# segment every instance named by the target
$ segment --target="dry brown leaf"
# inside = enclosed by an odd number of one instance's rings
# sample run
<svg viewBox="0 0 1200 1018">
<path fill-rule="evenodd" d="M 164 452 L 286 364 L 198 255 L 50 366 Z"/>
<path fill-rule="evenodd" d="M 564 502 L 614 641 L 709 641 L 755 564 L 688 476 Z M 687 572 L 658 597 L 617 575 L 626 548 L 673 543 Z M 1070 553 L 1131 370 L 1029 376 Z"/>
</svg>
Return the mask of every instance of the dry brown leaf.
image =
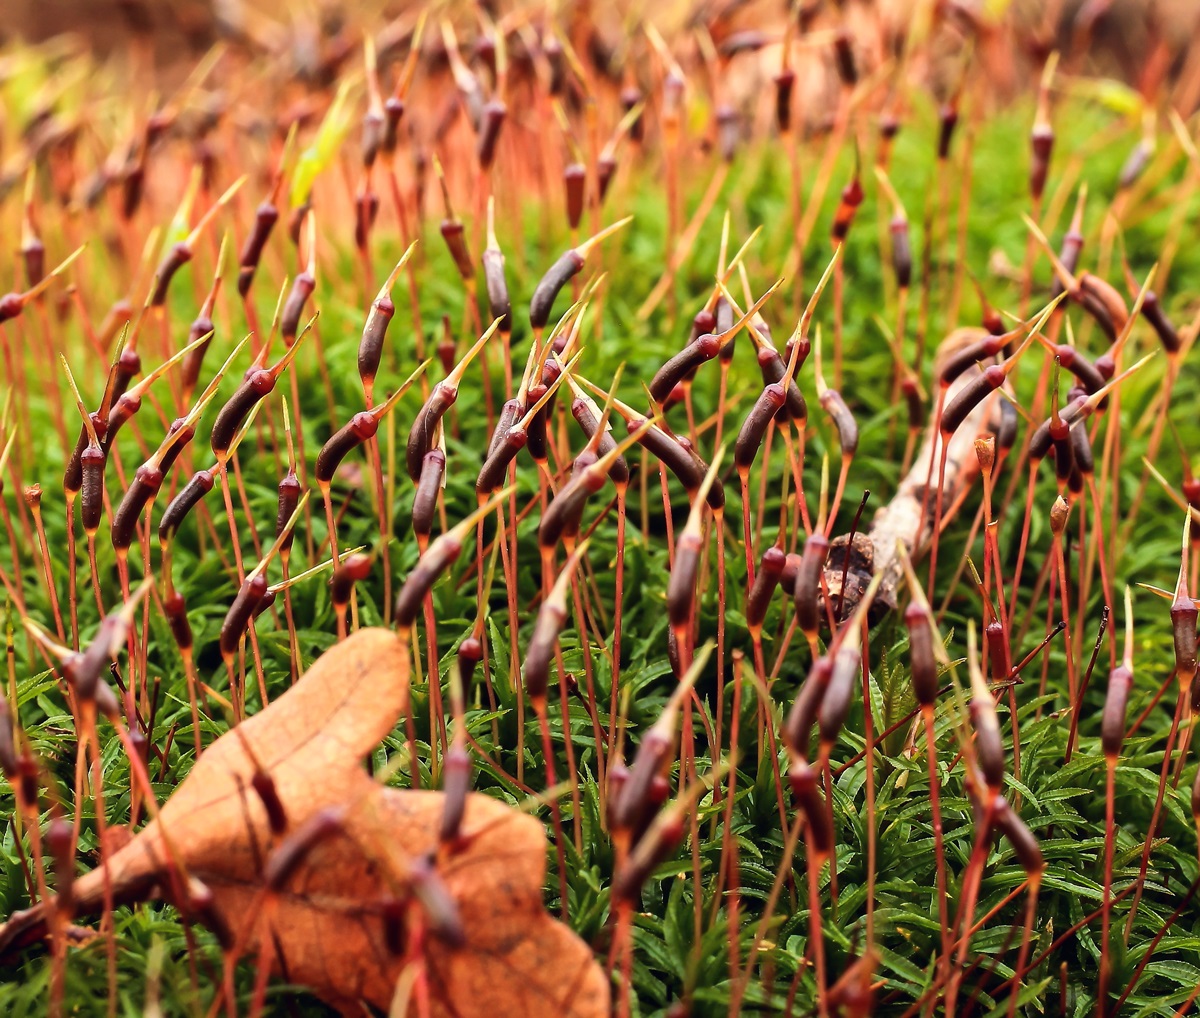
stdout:
<svg viewBox="0 0 1200 1018">
<path fill-rule="evenodd" d="M 413 866 L 436 855 L 434 867 L 459 913 L 466 940 L 460 947 L 427 935 L 423 952 L 433 1013 L 458 1016 L 501 1014 L 599 1016 L 609 1013 L 608 981 L 586 945 L 543 909 L 546 839 L 539 821 L 484 795 L 469 795 L 458 848 L 439 850 L 437 833 L 442 811 L 442 793 L 387 789 L 368 778 L 362 761 L 408 707 L 407 670 L 399 638 L 388 630 L 367 628 L 326 652 L 286 694 L 211 745 L 160 811 L 160 816 L 108 860 L 114 896 L 117 902 L 142 900 L 156 891 L 178 899 L 170 862 L 173 851 L 185 873 L 211 890 L 212 906 L 202 918 L 250 956 L 266 941 L 274 972 L 342 1007 L 363 999 L 386 1011 L 405 960 L 386 949 L 382 908 L 389 899 L 409 900 L 408 917 L 424 915 L 410 892 Z M 292 832 L 325 806 L 345 809 L 341 831 L 309 851 L 271 906 L 264 908 L 262 871 L 273 845 L 266 810 L 250 784 L 256 770 L 244 744 L 272 778 Z M 0 927 L 0 953 L 45 935 L 47 916 L 38 905 Z M 103 871 L 98 868 L 75 882 L 77 912 L 98 911 L 103 901 Z"/>
</svg>

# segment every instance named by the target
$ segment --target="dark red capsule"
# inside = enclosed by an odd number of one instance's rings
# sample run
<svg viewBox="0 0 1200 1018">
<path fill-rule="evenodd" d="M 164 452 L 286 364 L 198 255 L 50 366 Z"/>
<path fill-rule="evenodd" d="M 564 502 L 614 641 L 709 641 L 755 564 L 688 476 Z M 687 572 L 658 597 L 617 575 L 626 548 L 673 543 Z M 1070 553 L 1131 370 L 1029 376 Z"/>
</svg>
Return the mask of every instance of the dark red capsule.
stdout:
<svg viewBox="0 0 1200 1018">
<path fill-rule="evenodd" d="M 459 836 L 471 779 L 471 759 L 466 750 L 455 744 L 447 750 L 443 763 L 443 808 L 439 830 L 439 840 L 444 844 L 455 841 Z"/>
<path fill-rule="evenodd" d="M 1126 731 L 1126 716 L 1128 699 L 1133 683 L 1133 673 L 1124 665 L 1119 665 L 1110 672 L 1101 722 L 1101 744 L 1104 755 L 1110 759 L 1115 759 L 1120 753 Z"/>
<path fill-rule="evenodd" d="M 440 449 L 429 450 L 424 459 L 412 507 L 412 522 L 414 533 L 419 537 L 427 538 L 431 534 L 439 496 L 445 471 L 445 456 Z"/>
<path fill-rule="evenodd" d="M 164 544 L 172 538 L 196 504 L 213 488 L 215 480 L 214 472 L 210 470 L 199 470 L 168 504 L 161 517 L 158 530 L 159 540 Z"/>
<path fill-rule="evenodd" d="M 185 244 L 181 242 L 174 245 L 160 263 L 156 272 L 155 283 L 150 298 L 150 306 L 159 307 L 163 306 L 166 300 L 167 291 L 175 273 L 192 258 L 192 250 Z"/>
<path fill-rule="evenodd" d="M 844 87 L 852 88 L 858 83 L 858 74 L 850 34 L 844 29 L 838 32 L 834 40 L 835 60 L 837 71 Z"/>
<path fill-rule="evenodd" d="M 435 386 L 429 398 L 418 413 L 410 430 L 406 450 L 406 466 L 410 477 L 414 482 L 418 481 L 425 454 L 434 446 L 438 425 L 445 414 L 457 399 L 457 390 L 442 384 Z"/>
<path fill-rule="evenodd" d="M 806 837 L 815 856 L 821 860 L 830 853 L 833 843 L 833 835 L 827 810 L 817 782 L 817 773 L 807 761 L 802 759 L 791 762 L 788 773 L 789 784 L 794 797 L 804 814 L 806 821 Z"/>
<path fill-rule="evenodd" d="M 127 551 L 135 538 L 137 522 L 145 506 L 157 493 L 163 481 L 163 471 L 151 462 L 146 462 L 139 466 L 118 507 L 113 514 L 111 529 L 111 537 L 114 548 L 119 552 Z"/>
<path fill-rule="evenodd" d="M 265 810 L 271 832 L 277 837 L 285 833 L 288 826 L 288 821 L 286 811 L 279 797 L 275 782 L 268 773 L 257 769 L 251 779 L 251 786 L 257 795 Z"/>
<path fill-rule="evenodd" d="M 937 667 L 928 611 L 915 602 L 909 605 L 905 612 L 904 619 L 909 634 L 911 675 L 914 692 L 918 703 L 923 707 L 933 707 L 938 693 L 937 678 Z"/>
<path fill-rule="evenodd" d="M 734 447 L 734 462 L 739 471 L 749 470 L 757 456 L 769 424 L 784 407 L 786 403 L 786 394 L 781 385 L 773 382 L 765 387 L 741 426 Z"/>
<path fill-rule="evenodd" d="M 185 599 L 182 594 L 173 591 L 164 601 L 164 610 L 173 638 L 181 652 L 186 652 L 192 649 L 194 642 L 193 635 L 187 615 Z"/>
<path fill-rule="evenodd" d="M 584 209 L 586 177 L 586 169 L 581 163 L 570 163 L 563 169 L 567 220 L 569 227 L 573 230 L 577 229 L 581 221 Z"/>
<path fill-rule="evenodd" d="M 964 385 L 946 405 L 943 411 L 941 429 L 942 435 L 951 435 L 962 425 L 966 418 L 983 399 L 1002 385 L 1006 377 L 1004 370 L 998 365 L 991 365 Z"/>
<path fill-rule="evenodd" d="M 1039 123 L 1034 126 L 1031 135 L 1031 146 L 1032 152 L 1029 182 L 1031 196 L 1035 201 L 1040 199 L 1044 192 L 1054 140 L 1054 130 L 1047 124 Z"/>
<path fill-rule="evenodd" d="M 838 433 L 840 449 L 844 457 L 852 456 L 857 450 L 859 439 L 859 430 L 856 420 L 839 392 L 833 389 L 826 389 L 819 397 L 822 406 L 830 416 Z"/>
<path fill-rule="evenodd" d="M 549 676 L 559 635 L 566 619 L 566 614 L 559 605 L 547 600 L 542 605 L 536 618 L 523 663 L 523 674 L 526 693 L 536 704 L 545 704 L 549 682 Z"/>
<path fill-rule="evenodd" d="M 297 275 L 280 316 L 280 330 L 286 344 L 290 347 L 298 333 L 300 319 L 307 301 L 315 289 L 315 277 L 306 271 Z"/>
<path fill-rule="evenodd" d="M 276 378 L 270 370 L 263 368 L 253 368 L 217 414 L 210 435 L 210 447 L 219 458 L 227 453 L 238 431 L 253 408 L 274 389 Z"/>
<path fill-rule="evenodd" d="M 344 607 L 349 604 L 354 585 L 369 576 L 372 565 L 371 556 L 360 553 L 356 553 L 345 557 L 335 569 L 331 578 L 331 601 L 335 607 Z"/>
<path fill-rule="evenodd" d="M 279 209 L 269 201 L 264 201 L 256 210 L 254 223 L 244 243 L 239 256 L 239 267 L 237 287 L 239 293 L 243 298 L 247 296 L 267 241 L 279 217 Z"/>
<path fill-rule="evenodd" d="M 269 893 L 278 894 L 284 887 L 315 848 L 342 832 L 342 809 L 335 807 L 326 807 L 316 812 L 293 833 L 284 839 L 268 858 L 263 874 L 264 885 Z"/>
<path fill-rule="evenodd" d="M 222 656 L 228 658 L 234 655 L 260 601 L 266 596 L 268 584 L 264 574 L 250 574 L 243 582 L 228 611 L 220 629 L 219 646 Z"/>
<path fill-rule="evenodd" d="M 531 327 L 542 328 L 548 323 L 555 299 L 562 287 L 582 269 L 585 260 L 572 248 L 566 252 L 552 265 L 539 282 L 530 301 L 529 314 Z"/>
<path fill-rule="evenodd" d="M 496 159 L 496 145 L 500 136 L 500 127 L 504 127 L 504 118 L 509 114 L 509 108 L 502 102 L 494 98 L 485 103 L 480 122 L 478 139 L 475 143 L 475 155 L 479 157 L 479 166 L 486 173 L 492 168 L 492 164 Z"/>
<path fill-rule="evenodd" d="M 793 757 L 807 760 L 810 756 L 811 732 L 831 677 L 833 664 L 827 656 L 821 656 L 814 661 L 809 672 L 797 693 L 783 725 L 782 734 L 786 746 Z"/>
<path fill-rule="evenodd" d="M 403 632 L 410 630 L 414 621 L 421 609 L 425 596 L 448 566 L 456 560 L 461 552 L 461 546 L 457 541 L 449 540 L 444 536 L 433 542 L 407 577 L 397 596 L 393 614 L 397 627 Z"/>
<path fill-rule="evenodd" d="M 793 592 L 794 605 L 797 623 L 801 630 L 806 636 L 818 632 L 821 620 L 819 604 L 822 574 L 829 550 L 829 540 L 818 530 L 808 538 L 804 546 Z"/>
<path fill-rule="evenodd" d="M 890 229 L 892 241 L 892 250 L 891 254 L 893 270 L 896 278 L 897 286 L 902 289 L 909 287 L 911 283 L 913 263 L 909 225 L 907 218 L 896 214 L 890 222 Z"/>
<path fill-rule="evenodd" d="M 949 104 L 944 104 L 939 111 L 939 130 L 937 154 L 939 160 L 948 160 L 953 135 L 958 123 L 959 115 L 956 106 Z"/>
<path fill-rule="evenodd" d="M 390 96 L 384 103 L 385 129 L 382 141 L 382 150 L 389 155 L 394 153 L 398 140 L 398 129 L 405 110 L 405 105 L 402 100 L 394 96 Z"/>
<path fill-rule="evenodd" d="M 468 637 L 460 644 L 457 654 L 459 692 L 464 698 L 471 684 L 475 668 L 482 659 L 483 655 L 483 643 L 475 637 Z"/>
<path fill-rule="evenodd" d="M 442 220 L 440 227 L 440 231 L 460 275 L 463 280 L 471 280 L 474 276 L 474 267 L 467 246 L 463 222 L 456 220 Z"/>
<path fill-rule="evenodd" d="M 751 632 L 761 628 L 772 598 L 781 580 L 786 562 L 787 555 L 782 548 L 773 545 L 764 550 L 759 567 L 747 596 L 746 609 L 746 619 Z"/>
<path fill-rule="evenodd" d="M 511 306 L 505 273 L 505 260 L 503 254 L 496 248 L 486 248 L 482 256 L 485 285 L 489 303 L 489 309 L 493 319 L 500 318 L 499 332 L 506 334 L 512 331 Z"/>
<path fill-rule="evenodd" d="M 376 434 L 379 426 L 379 419 L 372 413 L 362 410 L 329 438 L 319 451 L 316 461 L 314 473 L 319 484 L 329 485 L 338 467 L 347 454 Z"/>
<path fill-rule="evenodd" d="M 776 90 L 775 101 L 775 111 L 776 127 L 780 134 L 785 134 L 790 130 L 792 99 L 796 77 L 794 72 L 789 68 L 785 68 L 773 78 Z"/>
<path fill-rule="evenodd" d="M 99 528 L 103 511 L 104 471 L 106 459 L 101 449 L 95 446 L 89 445 L 80 456 L 81 474 L 81 512 L 84 529 L 89 534 L 95 533 Z"/>
</svg>

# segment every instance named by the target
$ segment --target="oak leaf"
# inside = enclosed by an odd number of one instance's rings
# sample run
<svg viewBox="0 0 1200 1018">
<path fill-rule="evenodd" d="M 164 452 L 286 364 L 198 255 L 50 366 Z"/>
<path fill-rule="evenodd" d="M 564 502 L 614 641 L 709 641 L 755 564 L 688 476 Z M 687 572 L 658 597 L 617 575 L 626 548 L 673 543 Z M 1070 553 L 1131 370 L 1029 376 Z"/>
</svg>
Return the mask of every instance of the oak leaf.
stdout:
<svg viewBox="0 0 1200 1018">
<path fill-rule="evenodd" d="M 405 648 L 391 630 L 364 629 L 325 653 L 287 693 L 210 745 L 152 822 L 107 861 L 114 898 L 119 904 L 161 894 L 215 929 L 226 944 L 238 944 L 241 956 L 268 958 L 272 972 L 349 1011 L 362 1000 L 387 1011 L 410 950 L 397 951 L 385 934 L 385 910 L 399 908 L 405 937 L 429 927 L 417 874 L 434 871 L 461 925 L 461 943 L 425 933 L 420 944 L 432 1013 L 458 1017 L 512 1014 L 590 1018 L 609 1014 L 609 984 L 588 947 L 542 907 L 546 839 L 539 821 L 485 795 L 468 795 L 459 844 L 438 847 L 442 792 L 387 789 L 367 776 L 362 761 L 408 708 L 408 662 Z M 315 844 L 269 901 L 262 876 L 274 846 L 330 806 L 338 809 L 341 823 L 333 835 Z M 0 954 L 46 935 L 48 914 L 38 904 L 0 926 Z M 256 763 L 270 776 L 287 821 L 287 831 L 273 836 L 266 808 L 252 787 Z M 103 868 L 96 868 L 75 883 L 76 914 L 95 913 L 104 903 Z"/>
</svg>

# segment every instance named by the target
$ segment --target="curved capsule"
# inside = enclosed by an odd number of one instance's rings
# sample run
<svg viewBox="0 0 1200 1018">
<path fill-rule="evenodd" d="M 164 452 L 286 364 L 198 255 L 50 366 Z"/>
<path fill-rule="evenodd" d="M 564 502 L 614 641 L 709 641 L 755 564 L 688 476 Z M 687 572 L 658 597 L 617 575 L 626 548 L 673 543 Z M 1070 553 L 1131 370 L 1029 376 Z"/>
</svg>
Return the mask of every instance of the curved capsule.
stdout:
<svg viewBox="0 0 1200 1018">
<path fill-rule="evenodd" d="M 263 573 L 250 573 L 243 582 L 222 623 L 219 636 L 219 646 L 222 656 L 227 659 L 232 658 L 254 615 L 255 610 L 267 594 L 268 584 Z"/>
<path fill-rule="evenodd" d="M 829 682 L 818 712 L 818 722 L 821 744 L 825 753 L 835 743 L 847 717 L 853 699 L 855 680 L 861 668 L 861 654 L 856 647 L 845 644 L 835 653 Z"/>
<path fill-rule="evenodd" d="M 277 488 L 277 512 L 275 532 L 276 539 L 280 541 L 279 548 L 280 554 L 286 554 L 290 549 L 294 539 L 294 530 L 288 526 L 297 508 L 302 492 L 302 486 L 293 469 L 289 471 L 280 481 Z"/>
<path fill-rule="evenodd" d="M 406 465 L 410 478 L 415 482 L 419 480 L 421 467 L 426 454 L 433 446 L 441 419 L 457 399 L 457 390 L 445 386 L 439 383 L 434 389 L 429 398 L 419 411 L 410 430 L 406 447 Z"/>
<path fill-rule="evenodd" d="M 393 616 L 397 626 L 403 633 L 409 630 L 421 609 L 425 596 L 445 569 L 456 560 L 461 552 L 461 542 L 449 539 L 451 534 L 446 534 L 431 544 L 410 573 L 397 596 Z"/>
<path fill-rule="evenodd" d="M 444 219 L 440 225 L 440 231 L 462 280 L 471 280 L 474 276 L 474 268 L 466 242 L 464 225 L 460 220 Z"/>
<path fill-rule="evenodd" d="M 295 276 L 292 287 L 283 307 L 280 318 L 280 332 L 286 344 L 291 345 L 299 330 L 301 317 L 305 306 L 315 289 L 316 279 L 309 270 Z"/>
<path fill-rule="evenodd" d="M 485 103 L 482 109 L 481 124 L 476 147 L 477 156 L 484 174 L 489 171 L 494 161 L 499 134 L 507 114 L 507 108 L 504 103 L 495 98 Z"/>
<path fill-rule="evenodd" d="M 158 532 L 160 542 L 165 544 L 171 540 L 193 508 L 213 489 L 215 481 L 214 471 L 209 470 L 200 470 L 192 477 L 168 504 L 161 515 Z"/>
<path fill-rule="evenodd" d="M 939 375 L 940 385 L 948 386 L 968 369 L 980 361 L 993 357 L 1004 348 L 1008 340 L 1014 338 L 1014 334 L 987 335 L 962 347 L 944 360 Z"/>
<path fill-rule="evenodd" d="M 1145 318 L 1151 325 L 1168 356 L 1178 354 L 1182 346 L 1180 338 L 1174 326 L 1169 320 L 1164 312 L 1158 296 L 1153 290 L 1147 290 L 1143 299 L 1142 312 Z"/>
<path fill-rule="evenodd" d="M 669 623 L 677 629 L 686 626 L 690 617 L 696 588 L 696 581 L 701 551 L 701 541 L 695 534 L 684 534 L 676 543 L 674 562 L 670 571 L 666 598 Z"/>
<path fill-rule="evenodd" d="M 564 534 L 577 533 L 588 498 L 592 493 L 585 480 L 585 475 L 581 473 L 573 476 L 567 483 L 562 486 L 543 514 L 538 528 L 538 542 L 541 549 L 555 548 Z"/>
<path fill-rule="evenodd" d="M 1086 427 L 1082 424 L 1070 429 L 1070 441 L 1072 458 L 1075 464 L 1085 477 L 1093 475 L 1095 471 L 1094 455 L 1089 435 Z"/>
<path fill-rule="evenodd" d="M 809 672 L 796 695 L 794 702 L 785 720 L 782 732 L 784 741 L 792 757 L 804 760 L 810 759 L 810 747 L 811 733 L 832 674 L 833 662 L 826 656 L 821 656 L 814 661 Z"/>
<path fill-rule="evenodd" d="M 263 873 L 263 884 L 269 893 L 279 894 L 314 849 L 342 832 L 342 821 L 343 811 L 341 807 L 330 806 L 319 810 L 290 835 L 283 839 L 267 860 Z"/>
<path fill-rule="evenodd" d="M 240 295 L 243 299 L 247 296 L 268 239 L 279 218 L 279 209 L 269 201 L 265 201 L 256 208 L 254 224 L 244 243 L 239 256 L 239 266 L 237 288 Z"/>
<path fill-rule="evenodd" d="M 440 449 L 433 449 L 425 455 L 412 507 L 412 524 L 414 532 L 419 537 L 427 538 L 431 534 L 439 495 L 445 473 L 446 460 L 445 455 Z M 497 485 L 495 490 L 501 486 L 502 482 Z"/>
<path fill-rule="evenodd" d="M 381 362 L 387 328 L 395 313 L 395 306 L 389 295 L 385 292 L 374 301 L 363 330 L 358 349 L 357 362 L 360 378 L 364 380 L 375 378 Z"/>
<path fill-rule="evenodd" d="M 555 299 L 562 287 L 582 269 L 585 260 L 576 249 L 571 249 L 566 252 L 552 265 L 539 282 L 531 298 L 529 309 L 530 325 L 536 329 L 544 328 L 548 321 Z"/>
<path fill-rule="evenodd" d="M 154 287 L 150 293 L 149 304 L 153 307 L 161 307 L 165 304 L 167 292 L 171 281 L 176 272 L 192 258 L 192 252 L 186 243 L 180 242 L 172 246 L 159 265 L 156 271 Z"/>
<path fill-rule="evenodd" d="M 528 441 L 528 431 L 517 428 L 510 428 L 499 443 L 489 454 L 482 465 L 476 479 L 475 488 L 477 496 L 486 497 L 503 486 L 508 467 Z"/>
<path fill-rule="evenodd" d="M 483 253 L 482 257 L 485 285 L 492 319 L 501 318 L 500 331 L 504 333 L 510 333 L 512 329 L 511 305 L 505 273 L 505 260 L 501 250 L 489 247 Z"/>
<path fill-rule="evenodd" d="M 803 549 L 793 592 L 794 605 L 797 623 L 802 632 L 807 636 L 816 634 L 820 626 L 820 610 L 819 605 L 822 573 L 829 550 L 829 540 L 818 529 L 808 538 Z"/>
<path fill-rule="evenodd" d="M 921 708 L 932 708 L 938 695 L 937 670 L 929 612 L 922 606 L 913 601 L 905 611 L 904 620 L 909 633 L 911 676 L 915 696 Z"/>
<path fill-rule="evenodd" d="M 856 420 L 839 392 L 828 387 L 819 397 L 822 406 L 832 419 L 839 436 L 839 444 L 843 456 L 851 456 L 856 452 L 859 440 L 859 430 Z"/>
<path fill-rule="evenodd" d="M 649 391 L 652 399 L 657 403 L 663 403 L 677 384 L 683 381 L 688 374 L 695 371 L 700 365 L 716 357 L 721 348 L 720 339 L 715 335 L 709 334 L 700 336 L 673 355 L 659 368 L 649 384 Z"/>
<path fill-rule="evenodd" d="M 520 418 L 525 410 L 521 399 L 515 397 L 506 401 L 502 407 L 495 427 L 490 438 L 488 450 L 485 459 L 495 453 L 503 444 L 509 432 Z"/>
<path fill-rule="evenodd" d="M 913 262 L 908 217 L 897 215 L 892 218 L 890 225 L 892 244 L 892 264 L 898 288 L 903 289 L 908 288 L 911 284 Z"/>
<path fill-rule="evenodd" d="M 566 612 L 551 601 L 543 603 L 536 619 L 522 668 L 526 693 L 536 705 L 540 703 L 544 707 L 548 688 L 550 668 L 553 661 L 558 638 L 566 619 Z"/>
<path fill-rule="evenodd" d="M 361 411 L 353 416 L 349 422 L 333 434 L 322 447 L 317 456 L 314 473 L 318 484 L 329 486 L 340 464 L 348 453 L 375 435 L 378 431 L 379 421 L 374 415 L 366 411 Z"/>
<path fill-rule="evenodd" d="M 589 441 L 595 438 L 599 423 L 588 400 L 576 397 L 572 402 L 571 409 L 572 415 Z M 629 483 L 629 467 L 623 455 L 619 455 L 613 460 L 609 470 L 609 476 L 618 488 Z M 607 431 L 597 439 L 596 452 L 601 458 L 616 448 L 616 440 Z"/>
<path fill-rule="evenodd" d="M 446 752 L 443 762 L 442 788 L 443 792 L 443 808 L 439 828 L 439 840 L 443 845 L 452 842 L 459 837 L 466 804 L 466 798 L 470 788 L 472 764 L 470 755 L 462 746 L 452 745 Z"/>
<path fill-rule="evenodd" d="M 745 612 L 748 626 L 752 633 L 761 628 L 774 593 L 779 584 L 784 571 L 787 555 L 781 547 L 772 545 L 763 552 L 759 568 L 747 596 L 746 608 Z"/>
<path fill-rule="evenodd" d="M 943 411 L 940 429 L 943 435 L 952 435 L 963 423 L 976 406 L 989 394 L 1003 384 L 1006 374 L 999 365 L 990 365 L 985 371 L 965 384 L 946 405 Z"/>
<path fill-rule="evenodd" d="M 1119 756 L 1126 731 L 1126 718 L 1128 698 L 1133 686 L 1133 672 L 1123 664 L 1111 670 L 1105 698 L 1101 723 L 1101 744 L 1104 755 L 1113 762 Z"/>
<path fill-rule="evenodd" d="M 1003 740 L 990 691 L 984 686 L 973 695 L 969 706 L 975 732 L 975 751 L 980 770 L 990 789 L 1000 789 L 1004 780 L 1004 753 Z"/>
<path fill-rule="evenodd" d="M 998 448 L 1005 451 L 1010 450 L 1015 446 L 1019 424 L 1019 416 L 1014 406 L 1007 399 L 1000 399 L 1000 420 L 996 432 L 996 436 Z"/>
<path fill-rule="evenodd" d="M 1033 878 L 1040 877 L 1044 869 L 1044 856 L 1037 840 L 1029 829 L 1003 797 L 998 796 L 993 811 L 995 827 L 1005 838 L 1013 849 L 1022 867 L 1028 876 Z"/>
<path fill-rule="evenodd" d="M 119 554 L 127 551 L 136 536 L 137 521 L 147 504 L 157 493 L 161 486 L 165 474 L 150 461 L 139 466 L 112 518 L 111 531 L 112 545 Z"/>
<path fill-rule="evenodd" d="M 743 422 L 734 445 L 734 464 L 740 472 L 748 471 L 753 464 L 762 445 L 767 428 L 778 412 L 786 405 L 786 395 L 781 385 L 774 382 L 765 387 Z"/>
<path fill-rule="evenodd" d="M 103 509 L 105 457 L 100 447 L 89 445 L 80 456 L 81 472 L 81 512 L 83 525 L 86 532 L 92 534 L 98 530 L 101 520 Z"/>
<path fill-rule="evenodd" d="M 761 375 L 765 384 L 769 385 L 781 383 L 786 372 L 786 362 L 776 349 L 765 344 L 759 349 L 757 357 Z M 807 420 L 807 406 L 803 395 L 793 378 L 788 386 L 783 410 L 775 419 L 780 421 L 789 419 L 802 423 Z M 807 349 L 802 348 L 797 357 L 797 363 L 794 374 L 798 373 L 807 356 Z M 799 341 L 804 344 L 808 344 L 807 337 L 802 337 Z"/>
<path fill-rule="evenodd" d="M 221 457 L 228 451 L 235 437 L 251 410 L 274 389 L 277 375 L 270 369 L 256 367 L 251 369 L 227 402 L 221 408 L 213 424 L 210 436 L 210 446 L 215 455 Z"/>
<path fill-rule="evenodd" d="M 330 598 L 335 608 L 345 608 L 349 603 L 355 582 L 363 581 L 369 575 L 373 563 L 370 555 L 355 553 L 346 557 L 334 571 L 330 583 Z"/>
<path fill-rule="evenodd" d="M 190 394 L 195 388 L 198 382 L 204 359 L 211 344 L 215 330 L 215 325 L 210 315 L 206 310 L 202 310 L 189 329 L 188 341 L 189 345 L 199 340 L 203 340 L 200 344 L 185 354 L 181 367 L 181 381 L 185 393 Z"/>
<path fill-rule="evenodd" d="M 87 427 L 81 424 L 79 436 L 74 450 L 68 460 L 64 470 L 63 483 L 64 493 L 73 494 L 80 492 L 83 483 L 82 456 L 89 443 L 89 437 Z M 106 438 L 106 423 L 99 413 L 90 413 L 90 417 L 93 429 L 96 433 L 103 449 Z"/>
<path fill-rule="evenodd" d="M 792 761 L 788 773 L 789 783 L 794 797 L 802 810 L 806 819 L 806 836 L 815 858 L 823 860 L 832 851 L 833 835 L 824 800 L 818 787 L 816 770 L 805 760 Z"/>
<path fill-rule="evenodd" d="M 186 610 L 186 603 L 184 597 L 177 592 L 172 592 L 163 602 L 164 610 L 172 635 L 180 651 L 185 653 L 190 651 L 193 647 L 194 641 Z"/>
</svg>

